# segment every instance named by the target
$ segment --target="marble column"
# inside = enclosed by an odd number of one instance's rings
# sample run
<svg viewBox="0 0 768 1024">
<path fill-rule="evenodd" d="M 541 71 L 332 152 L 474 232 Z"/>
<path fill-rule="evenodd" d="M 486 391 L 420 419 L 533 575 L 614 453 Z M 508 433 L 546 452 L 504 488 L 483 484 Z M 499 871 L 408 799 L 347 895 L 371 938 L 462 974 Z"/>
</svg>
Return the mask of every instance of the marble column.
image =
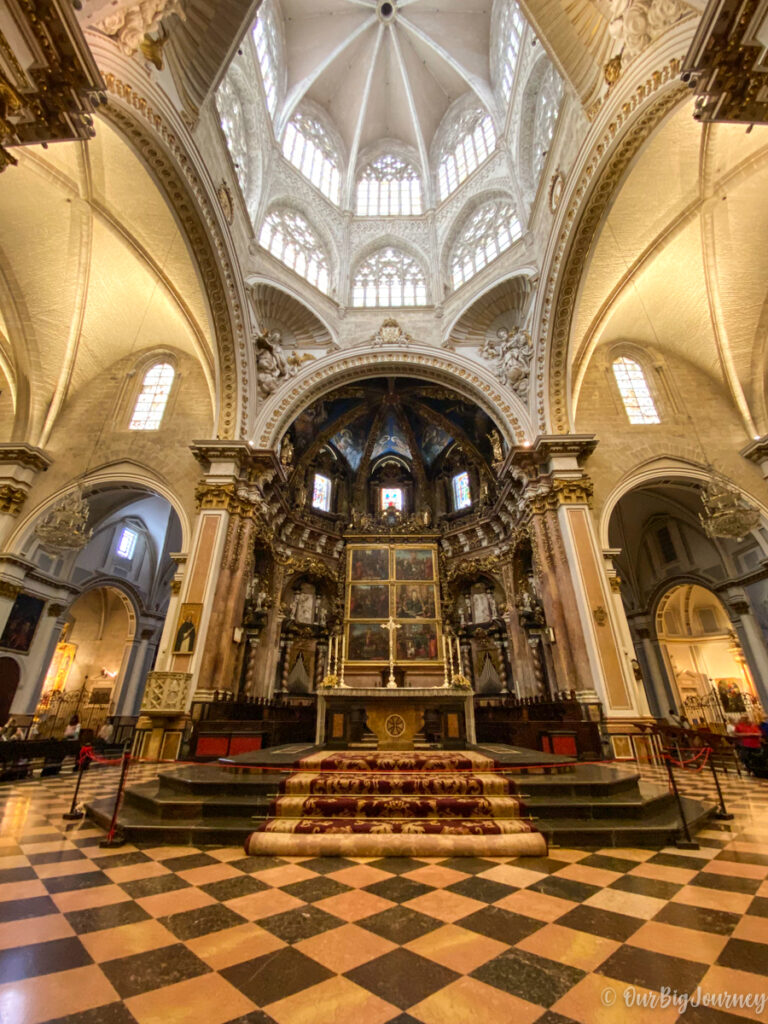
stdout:
<svg viewBox="0 0 768 1024">
<path fill-rule="evenodd" d="M 158 642 L 157 633 L 155 629 L 138 627 L 137 636 L 127 643 L 120 674 L 121 682 L 114 705 L 112 714 L 118 717 L 133 717 L 139 714 L 147 675 L 151 668 Z"/>
</svg>

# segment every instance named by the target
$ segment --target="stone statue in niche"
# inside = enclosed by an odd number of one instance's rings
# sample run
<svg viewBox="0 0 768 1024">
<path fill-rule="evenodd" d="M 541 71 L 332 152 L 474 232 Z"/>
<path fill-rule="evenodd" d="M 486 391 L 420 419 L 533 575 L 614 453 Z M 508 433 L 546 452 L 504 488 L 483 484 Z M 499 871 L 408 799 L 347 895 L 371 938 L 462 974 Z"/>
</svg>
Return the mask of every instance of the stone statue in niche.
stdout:
<svg viewBox="0 0 768 1024">
<path fill-rule="evenodd" d="M 498 610 L 496 601 L 494 596 L 493 591 L 490 587 L 486 587 L 486 595 L 489 613 L 490 613 L 490 619 L 492 620 L 498 617 Z"/>
<path fill-rule="evenodd" d="M 310 625 L 314 623 L 315 601 L 315 596 L 314 589 L 311 584 L 303 583 L 298 590 L 294 592 L 294 597 L 291 608 L 291 616 L 296 622 Z"/>
<path fill-rule="evenodd" d="M 494 617 L 491 613 L 491 609 L 489 601 L 488 592 L 478 588 L 473 591 L 471 600 L 472 602 L 472 616 L 474 624 L 487 623 Z"/>
<path fill-rule="evenodd" d="M 511 331 L 504 327 L 499 327 L 496 332 L 496 339 L 487 339 L 481 351 L 482 356 L 494 365 L 497 378 L 509 387 L 523 400 L 527 400 L 528 395 L 530 368 L 533 352 L 530 334 L 517 326 Z"/>
<path fill-rule="evenodd" d="M 270 330 L 257 335 L 254 340 L 256 351 L 256 361 L 258 376 L 258 384 L 262 397 L 266 397 L 274 392 L 282 381 L 294 375 L 297 371 L 296 365 L 290 365 L 283 354 L 282 347 L 282 336 L 278 330 Z"/>
</svg>

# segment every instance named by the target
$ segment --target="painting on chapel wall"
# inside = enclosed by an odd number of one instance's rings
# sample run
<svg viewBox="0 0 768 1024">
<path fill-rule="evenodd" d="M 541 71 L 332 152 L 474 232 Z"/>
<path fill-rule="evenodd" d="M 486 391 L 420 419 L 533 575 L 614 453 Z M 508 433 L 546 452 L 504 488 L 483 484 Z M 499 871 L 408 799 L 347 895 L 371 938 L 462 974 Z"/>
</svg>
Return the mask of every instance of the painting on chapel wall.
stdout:
<svg viewBox="0 0 768 1024">
<path fill-rule="evenodd" d="M 393 655 L 396 662 L 428 663 L 438 661 L 441 656 L 440 606 L 437 583 L 435 546 L 383 544 L 350 546 L 348 554 L 346 605 L 346 630 L 345 661 L 353 663 L 388 663 L 390 651 L 390 631 L 386 627 L 390 616 L 394 621 Z"/>
<path fill-rule="evenodd" d="M 186 603 L 181 606 L 174 642 L 173 653 L 178 654 L 190 654 L 194 653 L 203 605 L 196 603 Z"/>
<path fill-rule="evenodd" d="M 22 653 L 28 653 L 46 601 L 26 594 L 17 594 L 13 606 L 0 638 L 0 648 Z"/>
</svg>

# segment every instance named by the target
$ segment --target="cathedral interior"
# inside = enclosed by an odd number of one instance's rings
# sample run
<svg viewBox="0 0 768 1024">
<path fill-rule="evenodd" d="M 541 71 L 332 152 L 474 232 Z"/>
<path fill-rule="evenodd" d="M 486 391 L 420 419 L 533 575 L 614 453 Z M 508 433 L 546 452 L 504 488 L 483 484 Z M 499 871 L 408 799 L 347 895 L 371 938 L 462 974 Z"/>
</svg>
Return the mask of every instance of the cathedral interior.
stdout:
<svg viewBox="0 0 768 1024">
<path fill-rule="evenodd" d="M 768 723 L 768 0 L 223 0 L 6 0 L 0 19 L 0 1019 L 9 1024 L 319 1024 L 323 1021 L 437 1024 L 516 1020 L 556 1024 L 666 1019 L 708 1024 L 764 1019 L 768 966 Z"/>
</svg>

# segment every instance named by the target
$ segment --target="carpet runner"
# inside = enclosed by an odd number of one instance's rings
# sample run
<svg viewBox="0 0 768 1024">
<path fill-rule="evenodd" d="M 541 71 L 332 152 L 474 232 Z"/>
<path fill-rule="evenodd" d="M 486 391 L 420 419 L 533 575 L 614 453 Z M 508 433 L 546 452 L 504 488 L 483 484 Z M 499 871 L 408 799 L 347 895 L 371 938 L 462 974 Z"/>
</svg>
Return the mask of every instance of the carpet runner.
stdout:
<svg viewBox="0 0 768 1024">
<path fill-rule="evenodd" d="M 324 751 L 296 762 L 293 773 L 285 780 L 264 824 L 245 841 L 246 852 L 252 855 L 313 856 L 450 856 L 454 855 L 493 856 L 546 855 L 546 840 L 525 817 L 525 806 L 517 794 L 515 784 L 497 772 L 493 760 L 472 751 L 338 751 Z"/>
</svg>

